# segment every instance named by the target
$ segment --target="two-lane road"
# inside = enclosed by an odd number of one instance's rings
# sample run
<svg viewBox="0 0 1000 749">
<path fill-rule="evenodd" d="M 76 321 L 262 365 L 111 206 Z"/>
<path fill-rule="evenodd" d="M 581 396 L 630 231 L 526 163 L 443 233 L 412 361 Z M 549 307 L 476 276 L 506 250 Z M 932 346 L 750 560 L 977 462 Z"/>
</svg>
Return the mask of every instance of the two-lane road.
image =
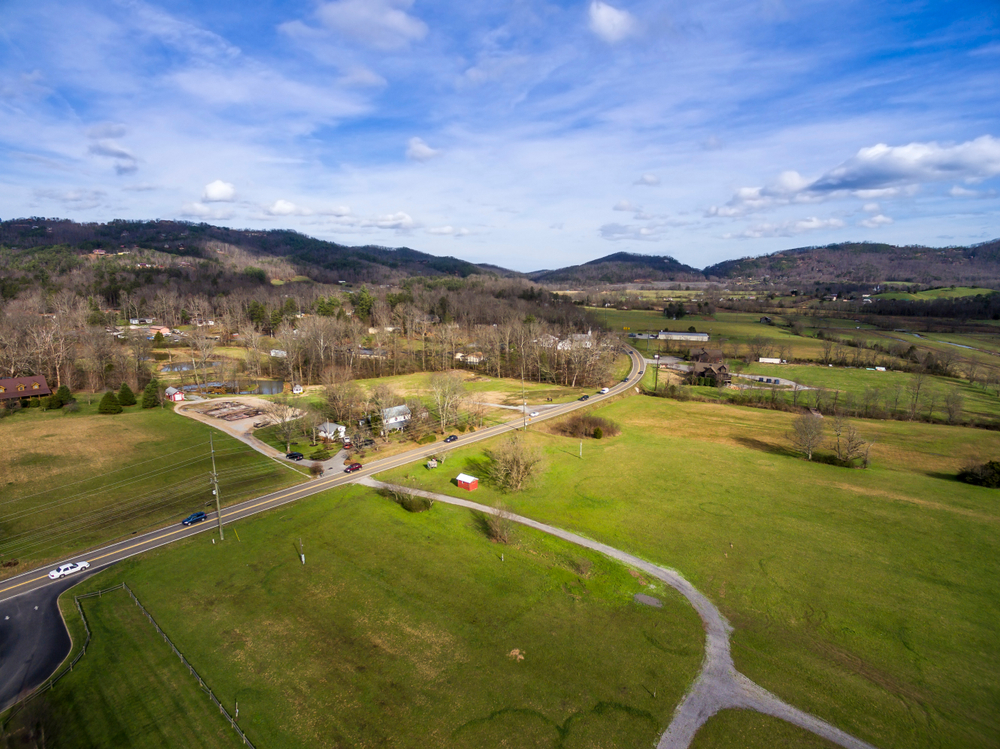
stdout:
<svg viewBox="0 0 1000 749">
<path fill-rule="evenodd" d="M 57 598 L 64 591 L 92 574 L 119 561 L 185 538 L 218 528 L 218 516 L 211 512 L 206 521 L 189 527 L 178 524 L 128 538 L 109 545 L 67 558 L 65 562 L 89 561 L 91 567 L 86 573 L 55 581 L 48 579 L 48 569 L 36 569 L 0 582 L 0 710 L 4 709 L 24 694 L 44 682 L 69 652 L 69 639 L 57 610 Z M 367 464 L 364 468 L 352 474 L 338 473 L 313 480 L 222 509 L 222 525 L 228 524 L 347 483 L 420 460 L 435 454 L 522 428 L 525 420 L 520 416 L 512 421 L 462 436 L 452 444 L 435 443 Z M 611 388 L 609 393 L 591 395 L 588 400 L 550 406 L 527 422 L 532 424 L 562 416 L 575 410 L 623 393 L 637 383 L 636 375 L 643 367 L 642 358 L 632 349 L 627 348 L 632 368 L 627 379 Z"/>
</svg>

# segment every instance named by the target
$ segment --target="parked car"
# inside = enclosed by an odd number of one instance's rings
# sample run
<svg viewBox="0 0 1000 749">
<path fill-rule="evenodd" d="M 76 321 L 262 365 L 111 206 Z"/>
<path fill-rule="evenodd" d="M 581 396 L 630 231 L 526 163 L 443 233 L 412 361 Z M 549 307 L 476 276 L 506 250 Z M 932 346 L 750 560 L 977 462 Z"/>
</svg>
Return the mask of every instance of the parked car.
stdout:
<svg viewBox="0 0 1000 749">
<path fill-rule="evenodd" d="M 194 513 L 190 515 L 182 521 L 182 525 L 186 526 L 190 526 L 197 523 L 201 522 L 207 519 L 206 513 L 200 511 Z"/>
<path fill-rule="evenodd" d="M 359 470 L 363 467 L 362 464 L 354 462 L 346 466 L 344 470 L 345 473 L 351 473 L 355 472 Z"/>
<path fill-rule="evenodd" d="M 586 395 L 582 395 L 578 400 L 580 401 L 584 401 L 588 400 L 590 396 L 585 394 Z"/>
<path fill-rule="evenodd" d="M 446 443 L 451 443 L 457 441 L 458 437 L 455 435 L 450 435 L 444 439 L 445 444 Z"/>
<path fill-rule="evenodd" d="M 609 393 L 609 388 L 605 387 L 598 392 L 601 394 L 605 394 Z"/>
<path fill-rule="evenodd" d="M 54 580 L 89 568 L 90 566 L 89 562 L 84 561 L 77 563 L 66 563 L 51 571 L 48 575 L 49 578 Z"/>
<path fill-rule="evenodd" d="M 304 459 L 304 455 L 300 452 L 293 451 L 286 454 L 286 458 L 292 460 L 296 461 L 300 461 Z"/>
</svg>

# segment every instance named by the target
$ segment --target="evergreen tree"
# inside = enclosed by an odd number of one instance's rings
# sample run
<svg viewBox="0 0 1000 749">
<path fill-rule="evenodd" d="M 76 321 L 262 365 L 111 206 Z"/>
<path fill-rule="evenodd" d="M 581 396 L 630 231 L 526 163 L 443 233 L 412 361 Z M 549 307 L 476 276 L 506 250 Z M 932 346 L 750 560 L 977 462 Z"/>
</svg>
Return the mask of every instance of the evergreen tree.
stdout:
<svg viewBox="0 0 1000 749">
<path fill-rule="evenodd" d="M 98 413 L 103 414 L 117 414 L 122 413 L 123 409 L 113 391 L 107 391 L 101 401 L 98 408 Z"/>
<path fill-rule="evenodd" d="M 128 406 L 135 405 L 137 402 L 136 398 L 133 392 L 127 382 L 122 382 L 118 395 L 118 400 L 121 406 Z"/>
<path fill-rule="evenodd" d="M 142 395 L 141 407 L 144 409 L 153 408 L 159 405 L 159 399 L 158 384 L 156 380 L 152 380 L 145 388 Z"/>
<path fill-rule="evenodd" d="M 75 399 L 72 395 L 67 385 L 61 385 L 53 397 L 58 398 L 58 405 L 54 405 L 50 407 L 60 407 L 75 401 Z"/>
</svg>

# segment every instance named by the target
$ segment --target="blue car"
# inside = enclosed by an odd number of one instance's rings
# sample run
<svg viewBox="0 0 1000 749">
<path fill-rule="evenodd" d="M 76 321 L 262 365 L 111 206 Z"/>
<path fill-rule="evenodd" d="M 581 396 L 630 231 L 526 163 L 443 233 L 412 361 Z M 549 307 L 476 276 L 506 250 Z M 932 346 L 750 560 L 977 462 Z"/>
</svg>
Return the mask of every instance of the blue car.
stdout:
<svg viewBox="0 0 1000 749">
<path fill-rule="evenodd" d="M 207 516 L 205 512 L 195 512 L 186 518 L 182 521 L 182 525 L 189 526 L 203 521 L 207 519 Z"/>
</svg>

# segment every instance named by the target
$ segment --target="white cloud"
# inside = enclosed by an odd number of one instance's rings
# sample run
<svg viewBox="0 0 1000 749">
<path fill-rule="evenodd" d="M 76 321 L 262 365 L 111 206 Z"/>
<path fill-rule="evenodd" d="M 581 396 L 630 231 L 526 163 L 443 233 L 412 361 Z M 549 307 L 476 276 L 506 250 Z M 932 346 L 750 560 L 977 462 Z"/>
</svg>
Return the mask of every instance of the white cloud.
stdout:
<svg viewBox="0 0 1000 749">
<path fill-rule="evenodd" d="M 229 202 L 234 200 L 236 195 L 235 186 L 231 183 L 225 182 L 221 180 L 216 180 L 205 186 L 202 198 L 202 200 L 214 202 Z"/>
<path fill-rule="evenodd" d="M 419 137 L 413 137 L 408 141 L 408 145 L 406 153 L 407 158 L 418 161 L 427 161 L 441 155 L 441 151 L 432 148 Z"/>
<path fill-rule="evenodd" d="M 271 206 L 265 209 L 265 213 L 271 216 L 305 216 L 313 214 L 310 210 L 300 207 L 293 203 L 283 199 L 279 199 Z"/>
<path fill-rule="evenodd" d="M 878 213 L 881 209 L 879 203 L 873 203 L 866 203 L 863 207 L 863 211 L 870 213 Z"/>
<path fill-rule="evenodd" d="M 449 225 L 446 226 L 429 228 L 426 230 L 428 234 L 446 236 L 456 236 L 454 237 L 465 236 L 471 233 L 469 230 L 465 228 L 456 229 Z"/>
<path fill-rule="evenodd" d="M 631 14 L 626 11 L 618 9 L 599 0 L 592 0 L 589 9 L 589 26 L 592 31 L 606 42 L 614 44 L 624 39 L 634 33 L 636 26 L 634 19 Z"/>
<path fill-rule="evenodd" d="M 877 214 L 868 219 L 862 220 L 859 225 L 873 229 L 893 223 L 893 219 L 881 214 Z"/>
<path fill-rule="evenodd" d="M 67 190 L 42 189 L 34 191 L 37 197 L 43 198 L 60 202 L 68 209 L 77 210 L 86 210 L 98 207 L 104 203 L 107 194 L 102 190 L 96 189 L 79 189 Z"/>
<path fill-rule="evenodd" d="M 661 232 L 660 228 L 652 225 L 643 226 L 625 225 L 618 223 L 611 223 L 600 226 L 599 231 L 602 238 L 612 241 L 628 240 L 651 241 L 659 241 Z"/>
<path fill-rule="evenodd" d="M 660 179 L 655 175 L 649 173 L 645 173 L 633 183 L 633 185 L 644 186 L 655 186 L 660 184 Z"/>
<path fill-rule="evenodd" d="M 385 229 L 394 229 L 398 231 L 405 231 L 414 228 L 416 224 L 412 217 L 402 211 L 396 213 L 382 216 L 365 222 L 364 225 Z"/>
<path fill-rule="evenodd" d="M 413 4 L 413 0 L 338 0 L 319 4 L 315 15 L 324 29 L 350 41 L 383 50 L 391 50 L 404 48 L 413 42 L 422 40 L 428 32 L 428 27 L 423 21 L 407 13 Z M 296 29 L 292 24 L 286 24 L 282 29 L 294 33 Z"/>
<path fill-rule="evenodd" d="M 894 186 L 960 179 L 973 184 L 1000 174 L 1000 141 L 986 134 L 974 140 L 958 144 L 942 146 L 935 142 L 917 143 L 894 147 L 882 144 L 860 149 L 855 156 L 823 175 L 810 186 L 810 190 L 820 192 L 881 189 Z"/>
<path fill-rule="evenodd" d="M 117 123 L 108 122 L 93 126 L 87 132 L 87 137 L 93 139 L 120 138 L 124 136 L 127 131 L 124 125 Z"/>
<path fill-rule="evenodd" d="M 640 207 L 633 205 L 629 200 L 621 200 L 613 206 L 613 211 L 632 212 L 638 212 L 642 210 Z"/>
<path fill-rule="evenodd" d="M 233 212 L 228 208 L 217 206 L 207 205 L 202 202 L 191 202 L 183 205 L 178 215 L 196 218 L 204 220 L 230 220 L 233 216 Z"/>
<path fill-rule="evenodd" d="M 844 226 L 844 222 L 840 219 L 822 219 L 815 217 L 810 217 L 805 219 L 789 221 L 781 223 L 760 223 L 739 233 L 727 233 L 722 236 L 726 238 L 760 238 L 789 237 L 815 230 L 825 229 L 840 228 Z"/>
</svg>

